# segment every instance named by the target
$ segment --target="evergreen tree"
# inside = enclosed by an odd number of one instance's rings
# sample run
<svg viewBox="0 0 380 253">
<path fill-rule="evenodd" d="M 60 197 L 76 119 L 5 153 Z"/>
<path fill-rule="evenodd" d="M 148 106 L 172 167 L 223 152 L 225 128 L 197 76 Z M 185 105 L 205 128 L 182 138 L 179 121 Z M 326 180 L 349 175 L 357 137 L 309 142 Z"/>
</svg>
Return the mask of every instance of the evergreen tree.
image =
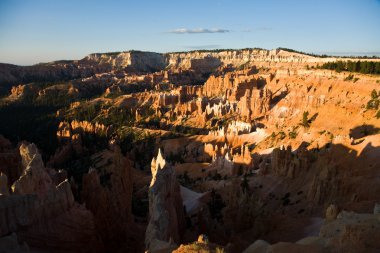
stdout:
<svg viewBox="0 0 380 253">
<path fill-rule="evenodd" d="M 306 128 L 309 128 L 310 126 L 310 124 L 308 118 L 309 112 L 307 111 L 306 110 L 303 114 L 301 125 Z"/>
</svg>

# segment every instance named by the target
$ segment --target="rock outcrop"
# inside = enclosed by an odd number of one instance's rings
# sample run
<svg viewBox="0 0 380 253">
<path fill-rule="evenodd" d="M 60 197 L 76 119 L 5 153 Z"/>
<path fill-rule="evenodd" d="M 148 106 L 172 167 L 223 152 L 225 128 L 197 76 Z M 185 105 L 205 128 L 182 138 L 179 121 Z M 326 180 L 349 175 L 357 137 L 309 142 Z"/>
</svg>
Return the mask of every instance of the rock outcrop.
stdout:
<svg viewBox="0 0 380 253">
<path fill-rule="evenodd" d="M 94 62 L 100 65 L 105 65 L 111 68 L 126 68 L 130 71 L 143 72 L 153 72 L 158 71 L 164 69 L 167 65 L 165 58 L 162 54 L 151 52 L 131 51 L 127 51 L 129 52 L 124 52 L 104 54 L 101 53 L 91 54 L 83 59 L 82 61 Z"/>
<path fill-rule="evenodd" d="M 9 190 L 8 179 L 6 175 L 1 172 L 0 173 L 0 195 L 4 195 L 8 196 L 9 194 Z"/>
<path fill-rule="evenodd" d="M 255 242 L 244 251 L 244 253 L 287 252 L 346 252 L 350 253 L 379 252 L 380 248 L 380 243 L 378 239 L 380 235 L 380 227 L 379 214 L 359 213 L 341 211 L 335 219 L 327 219 L 321 228 L 318 236 L 312 236 L 301 239 L 295 243 L 281 242 L 271 245 L 265 241 L 259 240 Z"/>
<path fill-rule="evenodd" d="M 81 194 L 82 199 L 86 206 L 94 215 L 96 227 L 107 249 L 111 250 L 115 250 L 132 237 L 137 236 L 137 231 L 132 232 L 133 225 L 132 206 L 132 190 L 133 186 L 132 173 L 132 167 L 130 161 L 122 155 L 119 147 L 114 144 L 111 150 L 107 150 L 93 155 L 92 160 L 97 161 L 92 169 L 91 167 L 89 172 L 83 176 L 83 188 Z M 137 249 L 132 249 L 135 245 L 130 244 L 128 250 L 133 251 Z"/>
<path fill-rule="evenodd" d="M 174 169 L 165 161 L 160 150 L 159 149 L 157 157 L 152 160 L 151 166 L 152 178 L 149 189 L 149 210 L 150 220 L 146 232 L 145 241 L 146 247 L 150 252 L 154 252 L 163 247 L 167 247 L 172 242 L 179 243 L 184 230 L 185 222 L 184 213 L 184 209 L 181 196 L 180 187 L 177 181 Z"/>
<path fill-rule="evenodd" d="M 210 242 L 209 241 L 206 235 L 200 235 L 197 241 L 187 245 L 180 245 L 177 249 L 172 252 L 175 253 L 196 253 L 200 252 L 205 253 L 215 253 L 224 252 L 223 247 L 222 247 Z"/>
<path fill-rule="evenodd" d="M 51 187 L 53 187 L 52 180 L 44 166 L 41 156 L 38 151 L 37 147 L 33 144 L 22 144 L 20 147 L 20 154 L 22 158 L 22 164 L 25 169 L 19 179 L 12 185 L 12 189 L 15 194 L 31 194 L 35 193 L 42 198 L 49 192 Z"/>
<path fill-rule="evenodd" d="M 98 241 L 92 214 L 82 206 L 75 202 L 70 185 L 67 180 L 56 180 L 57 173 L 49 172 L 44 166 L 40 155 L 37 148 L 34 144 L 27 144 L 23 143 L 20 147 L 20 153 L 24 167 L 23 173 L 19 179 L 15 181 L 12 187 L 12 193 L 8 196 L 2 196 L 0 199 L 0 236 L 4 236 L 13 232 L 17 233 L 19 240 L 27 242 L 27 244 L 36 248 L 48 250 L 60 250 L 60 252 L 97 252 L 102 249 L 102 244 Z M 60 182 L 56 185 L 53 183 L 56 181 Z"/>
<path fill-rule="evenodd" d="M 294 179 L 298 176 L 303 172 L 307 172 L 310 166 L 310 162 L 308 158 L 308 150 L 297 150 L 297 152 L 292 152 L 291 146 L 286 147 L 288 148 L 283 147 L 277 148 L 272 151 L 271 158 L 271 165 L 273 171 L 276 175 Z"/>
<path fill-rule="evenodd" d="M 11 185 L 19 178 L 22 173 L 23 169 L 23 167 L 21 163 L 21 159 L 19 149 L 13 147 L 11 142 L 2 136 L 0 134 L 0 173 L 4 173 L 7 177 L 8 185 L 9 189 Z"/>
<path fill-rule="evenodd" d="M 15 233 L 11 233 L 13 234 L 3 237 L 0 238 L 0 246 L 1 252 L 6 253 L 25 253 L 30 252 L 28 245 L 26 243 L 20 244 L 18 241 L 17 235 Z M 38 253 L 40 252 L 35 252 Z"/>
<path fill-rule="evenodd" d="M 251 90 L 247 89 L 244 95 L 240 100 L 238 104 L 239 111 L 244 119 L 250 120 L 264 115 L 270 110 L 270 106 L 272 101 L 272 92 L 266 88 L 261 89 L 253 89 Z"/>
<path fill-rule="evenodd" d="M 242 66 L 248 62 L 279 62 L 294 63 L 317 62 L 326 62 L 333 59 L 329 58 L 322 58 L 314 57 L 292 52 L 287 51 L 279 49 L 270 50 L 260 49 L 245 49 L 241 50 L 226 50 L 218 52 L 199 52 L 195 51 L 193 52 L 171 53 L 166 54 L 168 60 L 169 66 L 185 69 L 190 69 L 194 64 L 194 59 L 205 59 L 209 58 L 214 59 L 214 61 L 210 61 L 209 66 L 217 60 L 218 60 L 226 66 L 230 64 L 236 67 Z"/>
</svg>

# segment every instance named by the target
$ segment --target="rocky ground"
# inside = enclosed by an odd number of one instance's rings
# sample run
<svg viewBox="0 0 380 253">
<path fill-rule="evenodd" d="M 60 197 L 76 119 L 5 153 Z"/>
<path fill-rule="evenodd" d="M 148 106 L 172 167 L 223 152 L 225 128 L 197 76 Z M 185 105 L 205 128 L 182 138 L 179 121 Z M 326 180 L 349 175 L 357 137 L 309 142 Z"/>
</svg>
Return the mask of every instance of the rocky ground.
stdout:
<svg viewBox="0 0 380 253">
<path fill-rule="evenodd" d="M 0 64 L 0 80 L 2 95 L 0 106 L 0 198 L 0 248 L 7 252 L 308 252 L 379 252 L 380 213 L 380 118 L 380 76 L 319 69 L 320 64 L 339 60 L 335 58 L 324 58 L 283 50 L 245 49 L 158 54 L 138 51 L 90 55 L 79 61 L 63 61 L 24 67 Z"/>
</svg>

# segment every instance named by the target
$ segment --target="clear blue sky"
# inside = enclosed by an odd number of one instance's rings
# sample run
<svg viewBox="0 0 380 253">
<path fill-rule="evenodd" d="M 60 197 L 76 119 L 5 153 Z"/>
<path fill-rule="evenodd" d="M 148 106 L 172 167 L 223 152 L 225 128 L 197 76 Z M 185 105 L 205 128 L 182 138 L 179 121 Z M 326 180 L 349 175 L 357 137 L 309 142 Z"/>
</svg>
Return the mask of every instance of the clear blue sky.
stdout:
<svg viewBox="0 0 380 253">
<path fill-rule="evenodd" d="M 79 59 L 92 52 L 122 51 L 131 49 L 161 52 L 201 49 L 260 47 L 270 49 L 280 47 L 286 47 L 308 52 L 343 52 L 347 53 L 368 52 L 380 52 L 380 0 L 186 0 L 140 0 L 132 1 L 60 0 L 0 0 L 0 62 L 19 64 L 25 65 L 61 59 Z"/>
</svg>

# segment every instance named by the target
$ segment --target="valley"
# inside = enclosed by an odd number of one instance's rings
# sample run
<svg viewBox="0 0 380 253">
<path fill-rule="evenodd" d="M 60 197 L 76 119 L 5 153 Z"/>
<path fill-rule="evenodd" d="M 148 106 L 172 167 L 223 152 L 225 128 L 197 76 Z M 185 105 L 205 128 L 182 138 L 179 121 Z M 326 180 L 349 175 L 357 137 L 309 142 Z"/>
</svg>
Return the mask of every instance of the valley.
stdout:
<svg viewBox="0 0 380 253">
<path fill-rule="evenodd" d="M 91 54 L 80 60 L 59 61 L 29 66 L 0 64 L 0 247 L 8 247 L 17 252 L 223 252 L 378 252 L 380 248 L 380 154 L 380 75 L 376 72 L 380 65 L 380 59 L 319 56 L 282 48 L 272 49 L 248 48 L 164 53 L 133 51 Z M 337 61 L 348 65 L 337 69 Z M 357 70 L 352 66 L 359 61 Z"/>
</svg>

